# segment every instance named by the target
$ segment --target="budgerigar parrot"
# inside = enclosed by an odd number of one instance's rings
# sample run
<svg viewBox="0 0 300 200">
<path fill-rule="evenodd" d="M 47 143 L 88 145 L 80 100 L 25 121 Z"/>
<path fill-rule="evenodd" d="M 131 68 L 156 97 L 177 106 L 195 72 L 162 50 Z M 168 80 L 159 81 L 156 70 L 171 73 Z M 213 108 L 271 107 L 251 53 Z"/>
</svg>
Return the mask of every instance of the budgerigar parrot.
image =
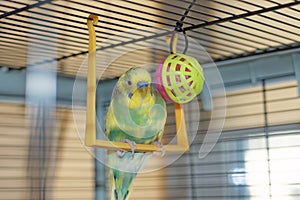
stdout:
<svg viewBox="0 0 300 200">
<path fill-rule="evenodd" d="M 111 168 L 110 173 L 111 185 L 112 189 L 111 198 L 113 200 L 127 200 L 130 194 L 132 181 L 136 175 L 142 168 L 149 156 L 150 155 L 142 152 L 134 153 L 135 144 L 153 144 L 162 147 L 160 141 L 162 137 L 167 115 L 165 100 L 156 92 L 151 83 L 151 76 L 146 70 L 140 67 L 136 67 L 129 70 L 120 77 L 114 89 L 111 102 L 108 110 L 106 122 L 106 135 L 110 141 L 122 141 L 130 144 L 132 152 L 112 151 L 108 151 L 108 162 Z"/>
</svg>

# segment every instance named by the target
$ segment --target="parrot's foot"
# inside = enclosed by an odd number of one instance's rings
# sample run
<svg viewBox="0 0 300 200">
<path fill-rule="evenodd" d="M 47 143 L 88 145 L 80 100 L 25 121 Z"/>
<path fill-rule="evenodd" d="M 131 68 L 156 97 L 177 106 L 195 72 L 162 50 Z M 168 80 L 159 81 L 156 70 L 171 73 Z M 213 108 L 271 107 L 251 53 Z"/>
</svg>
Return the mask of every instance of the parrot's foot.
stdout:
<svg viewBox="0 0 300 200">
<path fill-rule="evenodd" d="M 135 142 L 128 139 L 124 139 L 121 141 L 129 144 L 131 149 L 132 157 L 133 159 L 134 155 L 136 146 L 136 143 Z M 117 151 L 117 156 L 121 158 L 122 158 L 127 151 L 126 151 L 121 150 Z"/>
<path fill-rule="evenodd" d="M 128 139 L 123 139 L 122 142 L 128 143 L 130 146 L 132 154 L 132 158 L 134 155 L 135 150 L 136 146 L 136 143 L 135 142 Z"/>
<path fill-rule="evenodd" d="M 162 158 L 166 153 L 166 150 L 164 146 L 161 142 L 157 141 L 153 141 L 155 142 L 150 143 L 160 148 L 162 148 L 161 155 Z M 153 155 L 156 155 L 157 152 L 153 152 Z"/>
</svg>

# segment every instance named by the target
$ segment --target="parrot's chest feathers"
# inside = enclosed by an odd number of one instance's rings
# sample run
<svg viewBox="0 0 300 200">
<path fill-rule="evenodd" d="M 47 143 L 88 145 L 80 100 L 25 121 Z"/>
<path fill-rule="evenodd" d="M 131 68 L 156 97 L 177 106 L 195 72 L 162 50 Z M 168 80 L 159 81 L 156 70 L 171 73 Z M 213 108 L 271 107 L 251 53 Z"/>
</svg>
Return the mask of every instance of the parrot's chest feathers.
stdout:
<svg viewBox="0 0 300 200">
<path fill-rule="evenodd" d="M 154 97 L 150 95 L 142 96 L 138 93 L 139 94 L 135 94 L 129 99 L 128 100 L 128 104 L 130 109 L 151 109 L 151 108 L 155 103 L 155 97 Z"/>
<path fill-rule="evenodd" d="M 139 125 L 144 126 L 150 123 L 150 112 L 153 106 L 154 105 L 148 102 L 142 102 L 144 103 L 139 106 L 137 106 L 129 109 L 131 117 L 135 123 Z"/>
</svg>

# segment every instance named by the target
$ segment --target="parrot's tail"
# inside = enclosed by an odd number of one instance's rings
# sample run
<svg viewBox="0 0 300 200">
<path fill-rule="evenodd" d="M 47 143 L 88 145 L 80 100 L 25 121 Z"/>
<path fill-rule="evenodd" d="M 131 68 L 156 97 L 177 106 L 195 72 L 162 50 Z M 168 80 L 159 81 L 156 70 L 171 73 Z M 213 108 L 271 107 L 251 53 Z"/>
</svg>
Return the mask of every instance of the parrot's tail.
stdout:
<svg viewBox="0 0 300 200">
<path fill-rule="evenodd" d="M 111 169 L 110 175 L 111 179 L 111 186 L 112 190 L 111 195 L 111 200 L 128 200 L 131 190 L 130 191 L 131 185 L 133 180 L 136 175 L 135 173 L 131 173 L 119 171 L 115 169 Z"/>
</svg>

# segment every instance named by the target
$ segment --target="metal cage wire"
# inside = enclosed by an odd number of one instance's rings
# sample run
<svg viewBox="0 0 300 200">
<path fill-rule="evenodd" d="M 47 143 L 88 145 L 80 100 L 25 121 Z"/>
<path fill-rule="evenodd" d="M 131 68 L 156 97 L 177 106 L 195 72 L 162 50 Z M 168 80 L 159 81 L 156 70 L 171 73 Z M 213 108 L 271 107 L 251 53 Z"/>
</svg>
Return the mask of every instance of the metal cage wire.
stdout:
<svg viewBox="0 0 300 200">
<path fill-rule="evenodd" d="M 157 0 L 138 2 L 130 0 L 108 2 L 103 0 L 91 1 L 69 0 L 64 1 L 56 0 L 32 1 L 9 0 L 0 3 L 1 11 L 1 38 L 0 42 L 2 51 L 0 58 L 0 65 L 21 69 L 27 66 L 27 59 L 34 58 L 37 64 L 47 62 L 58 61 L 58 73 L 74 76 L 79 68 L 81 62 L 87 54 L 86 50 L 88 45 L 87 29 L 85 25 L 86 18 L 91 12 L 99 17 L 99 23 L 96 27 L 97 37 L 97 43 L 101 44 L 98 50 L 104 50 L 122 46 L 126 49 L 125 44 L 134 44 L 139 41 L 146 41 L 150 39 L 170 34 L 179 19 L 184 17 L 186 9 L 192 1 L 185 0 L 176 2 Z M 300 9 L 298 0 L 281 1 L 267 0 L 256 2 L 245 0 L 233 0 L 226 2 L 215 0 L 210 1 L 198 0 L 193 5 L 182 24 L 182 30 L 195 39 L 205 48 L 214 61 L 226 60 L 259 54 L 289 49 L 298 48 L 300 39 L 298 20 Z M 137 28 L 141 32 L 125 36 L 120 34 Z M 27 54 L 29 47 L 39 52 L 39 56 Z M 117 77 L 120 67 L 116 67 L 111 73 L 111 77 Z M 116 35 L 114 42 L 105 40 L 112 35 Z M 158 29 L 165 30 L 157 35 Z M 52 57 L 53 52 L 57 55 Z M 147 35 L 143 34 L 144 29 Z"/>
</svg>

